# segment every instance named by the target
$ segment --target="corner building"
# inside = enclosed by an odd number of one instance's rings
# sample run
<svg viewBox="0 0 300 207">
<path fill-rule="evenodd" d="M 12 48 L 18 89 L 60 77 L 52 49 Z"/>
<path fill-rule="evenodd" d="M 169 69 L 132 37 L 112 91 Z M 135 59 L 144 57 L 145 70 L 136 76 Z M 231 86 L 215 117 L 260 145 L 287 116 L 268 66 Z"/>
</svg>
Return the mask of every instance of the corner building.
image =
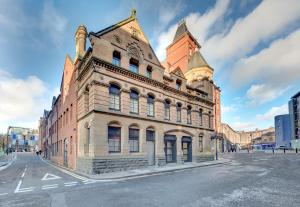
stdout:
<svg viewBox="0 0 300 207">
<path fill-rule="evenodd" d="M 87 34 L 84 26 L 80 26 L 76 33 L 76 53 L 75 68 L 77 75 L 77 93 L 78 107 L 77 112 L 78 150 L 76 166 L 78 171 L 94 174 L 145 167 L 151 165 L 164 165 L 170 163 L 198 162 L 215 159 L 210 148 L 215 145 L 210 141 L 215 130 L 214 91 L 216 87 L 212 79 L 213 69 L 209 67 L 200 53 L 200 47 L 196 40 L 192 40 L 196 46 L 188 57 L 188 64 L 179 65 L 174 68 L 162 65 L 156 56 L 148 40 L 142 30 L 137 20 L 134 9 L 130 17 L 118 23 L 100 31 Z M 188 30 L 183 32 L 178 31 L 177 38 L 192 38 Z M 86 37 L 90 40 L 91 47 L 85 51 Z M 185 76 L 184 71 L 193 71 L 194 75 Z M 172 54 L 180 52 L 173 49 Z"/>
</svg>

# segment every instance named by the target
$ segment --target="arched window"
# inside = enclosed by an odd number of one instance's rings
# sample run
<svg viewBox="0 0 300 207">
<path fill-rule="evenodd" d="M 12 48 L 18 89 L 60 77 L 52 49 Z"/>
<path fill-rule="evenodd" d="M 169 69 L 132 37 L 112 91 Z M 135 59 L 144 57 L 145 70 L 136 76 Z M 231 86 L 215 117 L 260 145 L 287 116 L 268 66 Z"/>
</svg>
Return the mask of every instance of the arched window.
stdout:
<svg viewBox="0 0 300 207">
<path fill-rule="evenodd" d="M 151 78 L 152 78 L 152 67 L 151 66 L 147 66 L 146 73 L 146 77 Z"/>
<path fill-rule="evenodd" d="M 116 51 L 113 52 L 113 56 L 112 63 L 115 65 L 120 66 L 121 64 L 121 56 L 120 52 Z"/>
<path fill-rule="evenodd" d="M 164 105 L 164 116 L 165 120 L 170 120 L 170 101 L 169 100 L 165 100 Z"/>
<path fill-rule="evenodd" d="M 140 130 L 136 127 L 131 126 L 130 128 L 129 126 L 129 148 L 130 152 L 139 152 L 139 132 Z"/>
<path fill-rule="evenodd" d="M 147 115 L 153 117 L 154 115 L 154 96 L 153 96 L 149 94 L 147 98 Z"/>
<path fill-rule="evenodd" d="M 111 84 L 109 88 L 109 109 L 116 110 L 120 110 L 120 87 L 114 84 Z"/>
<path fill-rule="evenodd" d="M 203 121 L 203 109 L 199 109 L 199 124 L 202 125 Z"/>
<path fill-rule="evenodd" d="M 129 68 L 131 72 L 138 73 L 138 68 L 139 64 L 138 60 L 131 58 L 129 64 L 130 68 Z"/>
<path fill-rule="evenodd" d="M 131 90 L 130 95 L 130 112 L 133 113 L 138 114 L 139 102 L 139 95 L 137 91 L 133 90 Z"/>
<path fill-rule="evenodd" d="M 181 122 L 181 107 L 182 107 L 181 103 L 177 103 L 176 107 L 177 117 L 177 122 Z"/>
<path fill-rule="evenodd" d="M 187 106 L 187 124 L 192 124 L 192 108 L 189 104 L 189 106 Z"/>
<path fill-rule="evenodd" d="M 122 152 L 121 151 L 121 127 L 116 125 L 109 125 L 108 128 L 108 149 L 110 153 Z"/>
</svg>

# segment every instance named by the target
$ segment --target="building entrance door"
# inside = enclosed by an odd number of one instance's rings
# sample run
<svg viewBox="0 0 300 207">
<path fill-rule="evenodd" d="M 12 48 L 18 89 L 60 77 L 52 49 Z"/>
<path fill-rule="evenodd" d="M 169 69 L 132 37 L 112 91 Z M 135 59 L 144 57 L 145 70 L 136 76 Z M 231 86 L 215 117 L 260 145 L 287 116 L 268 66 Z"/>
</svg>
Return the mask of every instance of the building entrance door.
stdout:
<svg viewBox="0 0 300 207">
<path fill-rule="evenodd" d="M 164 147 L 166 159 L 166 163 L 172 163 L 176 162 L 176 136 L 174 135 L 165 135 L 164 139 L 165 145 L 165 149 Z"/>
<path fill-rule="evenodd" d="M 184 137 L 186 136 L 182 137 L 182 146 L 183 156 L 184 162 L 191 162 L 192 160 L 192 141 L 190 137 Z"/>
<path fill-rule="evenodd" d="M 67 167 L 68 163 L 68 141 L 66 137 L 64 140 L 64 165 L 66 165 Z"/>
<path fill-rule="evenodd" d="M 148 165 L 151 166 L 155 164 L 155 148 L 154 141 L 147 141 L 147 149 L 148 161 Z"/>
</svg>

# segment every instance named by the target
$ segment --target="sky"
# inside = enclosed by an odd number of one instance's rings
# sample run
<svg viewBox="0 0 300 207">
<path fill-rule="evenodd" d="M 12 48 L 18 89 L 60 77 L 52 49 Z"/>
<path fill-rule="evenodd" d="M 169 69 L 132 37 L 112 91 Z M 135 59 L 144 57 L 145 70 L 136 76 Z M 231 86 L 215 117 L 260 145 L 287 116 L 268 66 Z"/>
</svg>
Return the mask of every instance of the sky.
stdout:
<svg viewBox="0 0 300 207">
<path fill-rule="evenodd" d="M 150 1 L 134 0 L 87 1 L 63 0 L 52 1 L 48 0 L 0 0 L 0 133 L 4 133 L 8 126 L 17 126 L 37 128 L 39 118 L 43 113 L 43 109 L 50 109 L 52 97 L 58 95 L 63 68 L 66 55 L 75 56 L 74 34 L 78 25 L 83 24 L 87 27 L 88 31 L 97 31 L 116 23 L 130 16 L 132 7 L 137 10 L 137 18 L 156 53 L 161 62 L 165 59 L 165 49 L 172 41 L 179 21 L 185 18 L 188 28 L 201 45 L 200 51 L 214 70 L 214 81 L 222 90 L 221 100 L 222 122 L 227 123 L 236 130 L 249 130 L 266 128 L 274 125 L 274 115 L 289 113 L 287 104 L 291 96 L 300 90 L 300 0 L 249 0 L 245 1 L 227 0 L 208 0 L 204 1 L 192 0 L 154 0 Z"/>
</svg>

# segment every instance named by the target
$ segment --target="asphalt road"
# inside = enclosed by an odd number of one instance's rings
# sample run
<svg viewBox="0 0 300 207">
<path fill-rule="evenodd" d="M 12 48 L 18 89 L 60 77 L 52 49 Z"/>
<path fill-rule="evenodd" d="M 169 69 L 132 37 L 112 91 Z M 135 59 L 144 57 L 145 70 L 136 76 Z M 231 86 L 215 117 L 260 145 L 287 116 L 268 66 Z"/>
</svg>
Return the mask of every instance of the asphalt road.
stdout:
<svg viewBox="0 0 300 207">
<path fill-rule="evenodd" d="M 232 159 L 231 163 L 224 165 L 205 167 L 133 179 L 109 182 L 97 182 L 80 177 L 74 177 L 45 163 L 38 157 L 30 153 L 18 153 L 17 158 L 11 166 L 0 172 L 0 206 L 11 206 L 16 207 L 20 206 L 55 207 L 78 207 L 135 206 L 181 206 L 188 207 L 211 206 L 215 207 L 222 206 L 256 206 L 271 207 L 282 206 L 287 207 L 291 206 L 300 207 L 300 154 L 290 154 L 232 154 L 223 156 Z"/>
</svg>

